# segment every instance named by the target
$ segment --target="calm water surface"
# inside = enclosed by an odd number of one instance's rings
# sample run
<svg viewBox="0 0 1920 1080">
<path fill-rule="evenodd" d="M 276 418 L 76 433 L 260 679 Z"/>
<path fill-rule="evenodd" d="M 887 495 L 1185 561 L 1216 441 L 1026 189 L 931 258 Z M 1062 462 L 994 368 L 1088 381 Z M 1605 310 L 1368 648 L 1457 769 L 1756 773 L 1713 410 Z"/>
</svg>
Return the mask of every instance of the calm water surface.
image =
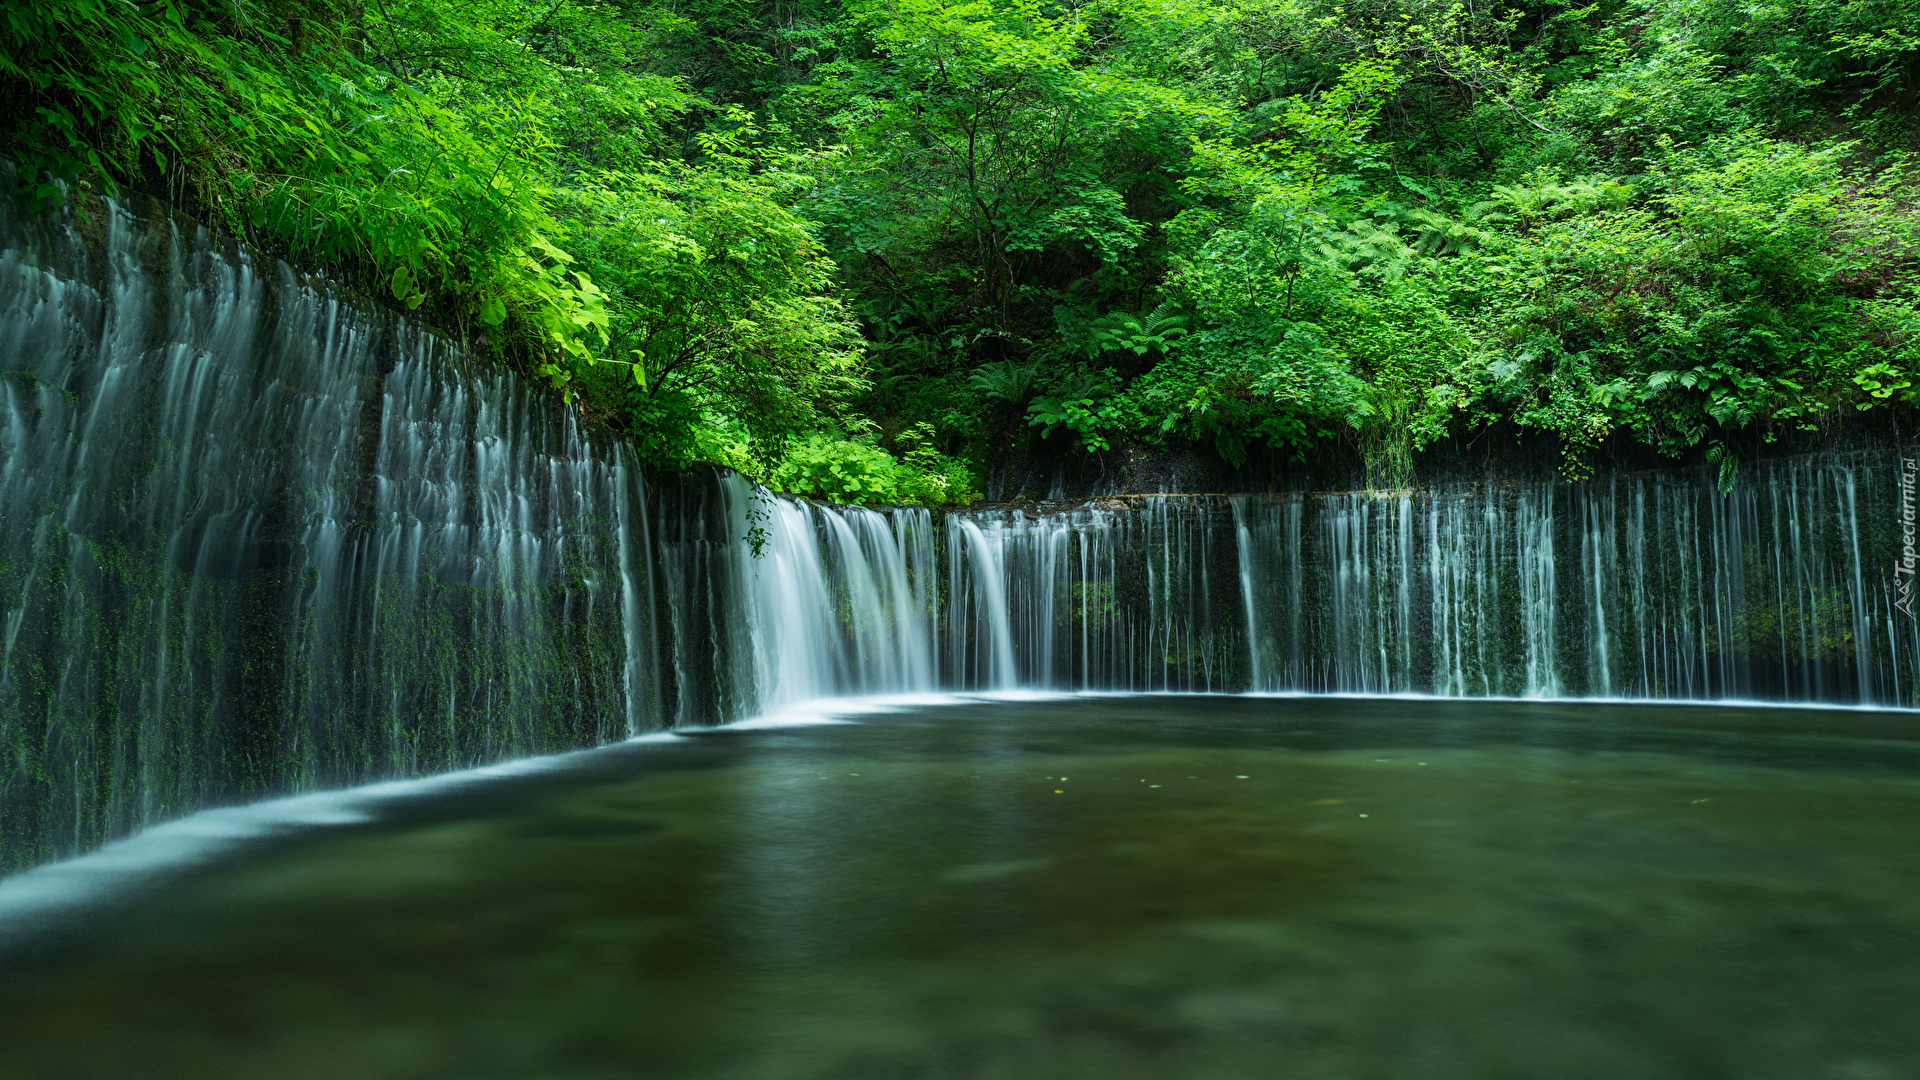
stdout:
<svg viewBox="0 0 1920 1080">
<path fill-rule="evenodd" d="M 1603 705 L 1135 696 L 930 707 L 831 726 L 717 732 L 582 755 L 567 767 L 384 804 L 374 821 L 282 836 L 27 929 L 0 927 L 0 1076 L 401 1080 L 893 1080 L 1165 1079 L 1447 1080 L 1920 1080 L 1920 717 L 1899 714 Z"/>
</svg>

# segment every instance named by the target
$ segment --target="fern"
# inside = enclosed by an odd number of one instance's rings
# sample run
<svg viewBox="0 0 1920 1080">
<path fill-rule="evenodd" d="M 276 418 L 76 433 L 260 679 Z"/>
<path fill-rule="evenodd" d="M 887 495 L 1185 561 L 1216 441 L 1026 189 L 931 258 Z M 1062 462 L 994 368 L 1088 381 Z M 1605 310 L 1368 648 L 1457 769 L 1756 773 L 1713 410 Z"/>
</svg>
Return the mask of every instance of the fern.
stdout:
<svg viewBox="0 0 1920 1080">
<path fill-rule="evenodd" d="M 1438 257 L 1460 254 L 1478 248 L 1495 240 L 1495 235 L 1468 220 L 1455 219 L 1429 209 L 1422 208 L 1407 211 L 1403 218 L 1420 230 L 1413 247 L 1422 254 Z"/>
<path fill-rule="evenodd" d="M 1573 214 L 1621 209 L 1629 205 L 1636 191 L 1633 186 L 1607 177 L 1585 177 L 1562 184 L 1551 181 L 1531 186 L 1519 185 L 1494 185 L 1491 191 L 1493 198 L 1475 207 L 1483 212 L 1481 220 L 1528 224 L 1536 220 L 1565 217 Z"/>
<path fill-rule="evenodd" d="M 1371 268 L 1394 280 L 1403 276 L 1410 261 L 1417 253 L 1415 248 L 1405 243 L 1390 224 L 1385 225 L 1363 218 L 1350 223 L 1346 229 L 1332 234 L 1320 247 L 1321 254 L 1330 261 L 1351 271 Z"/>
<path fill-rule="evenodd" d="M 1087 354 L 1094 359 L 1106 351 L 1129 351 L 1141 356 L 1154 352 L 1166 352 L 1177 339 L 1189 332 L 1189 319 L 1171 302 L 1163 302 L 1144 318 L 1130 313 L 1113 313 L 1093 321 L 1088 327 Z"/>
<path fill-rule="evenodd" d="M 1010 360 L 984 365 L 974 370 L 968 383 L 985 397 L 1000 399 L 1017 406 L 1027 400 L 1034 390 L 1037 372 L 1037 364 L 1018 365 Z"/>
</svg>

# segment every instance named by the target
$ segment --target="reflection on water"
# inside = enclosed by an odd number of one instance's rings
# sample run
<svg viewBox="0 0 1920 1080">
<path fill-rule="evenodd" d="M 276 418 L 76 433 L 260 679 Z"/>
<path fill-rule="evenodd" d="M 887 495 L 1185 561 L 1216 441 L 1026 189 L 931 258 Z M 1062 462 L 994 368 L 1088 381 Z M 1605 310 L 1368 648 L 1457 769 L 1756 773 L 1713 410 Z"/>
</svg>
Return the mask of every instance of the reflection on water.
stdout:
<svg viewBox="0 0 1920 1080">
<path fill-rule="evenodd" d="M 1120 697 L 930 708 L 838 726 L 717 733 L 581 756 L 577 764 L 386 804 L 370 819 L 259 845 L 13 944 L 0 958 L 0 1075 L 25 1078 L 697 1078 L 719 1080 L 1159 1078 L 1563 1078 L 1920 1079 L 1920 740 L 1915 718 L 1898 714 L 1373 700 Z"/>
</svg>

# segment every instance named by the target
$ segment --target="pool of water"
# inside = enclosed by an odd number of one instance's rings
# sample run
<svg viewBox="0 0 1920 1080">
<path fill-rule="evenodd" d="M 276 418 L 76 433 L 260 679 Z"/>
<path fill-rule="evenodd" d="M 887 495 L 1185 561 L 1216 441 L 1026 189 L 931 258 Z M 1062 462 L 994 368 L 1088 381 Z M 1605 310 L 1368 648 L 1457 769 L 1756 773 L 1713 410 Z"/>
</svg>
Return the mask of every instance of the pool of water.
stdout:
<svg viewBox="0 0 1920 1080">
<path fill-rule="evenodd" d="M 54 917 L 0 924 L 0 1076 L 51 1077 L 648 1080 L 1166 1080 L 1920 1079 L 1920 717 L 1895 713 L 1503 702 L 1119 696 L 917 707 L 843 724 L 708 732 L 577 755 L 552 768 L 389 799 L 361 822 L 281 831 L 189 868 L 135 877 Z"/>
</svg>

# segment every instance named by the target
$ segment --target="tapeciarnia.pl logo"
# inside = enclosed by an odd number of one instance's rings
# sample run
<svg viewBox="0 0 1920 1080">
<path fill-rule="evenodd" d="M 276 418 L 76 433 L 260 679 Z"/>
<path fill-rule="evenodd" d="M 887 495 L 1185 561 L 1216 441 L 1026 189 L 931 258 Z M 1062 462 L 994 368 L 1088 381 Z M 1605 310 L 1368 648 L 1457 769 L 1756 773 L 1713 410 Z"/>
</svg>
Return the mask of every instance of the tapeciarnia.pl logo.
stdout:
<svg viewBox="0 0 1920 1080">
<path fill-rule="evenodd" d="M 1916 554 L 1916 512 L 1915 499 L 1916 477 L 1920 472 L 1920 459 L 1903 458 L 1900 479 L 1901 504 L 1900 517 L 1902 540 L 1901 556 L 1896 559 L 1895 570 L 1896 608 L 1910 617 L 1914 617 Z"/>
</svg>

